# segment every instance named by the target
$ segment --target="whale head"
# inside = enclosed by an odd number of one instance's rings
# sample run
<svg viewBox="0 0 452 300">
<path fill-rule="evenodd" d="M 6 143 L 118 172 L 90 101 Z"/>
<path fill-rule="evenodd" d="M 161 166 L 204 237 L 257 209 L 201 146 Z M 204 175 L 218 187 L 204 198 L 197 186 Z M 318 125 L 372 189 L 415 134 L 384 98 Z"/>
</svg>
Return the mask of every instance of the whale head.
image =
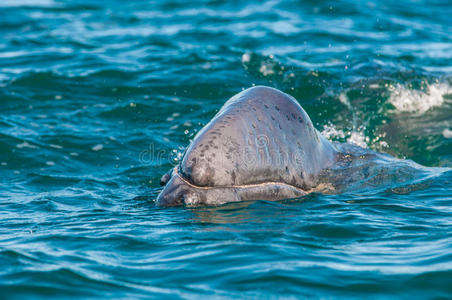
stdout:
<svg viewBox="0 0 452 300">
<path fill-rule="evenodd" d="M 187 149 L 180 164 L 163 176 L 161 182 L 164 187 L 157 199 L 157 204 L 162 206 L 219 204 L 244 200 L 274 200 L 298 197 L 305 194 L 314 183 L 316 174 L 333 160 L 333 147 L 315 129 L 309 117 L 294 98 L 273 88 L 263 87 L 253 87 L 238 94 L 228 100 L 213 119 L 203 128 L 198 133 Z"/>
</svg>

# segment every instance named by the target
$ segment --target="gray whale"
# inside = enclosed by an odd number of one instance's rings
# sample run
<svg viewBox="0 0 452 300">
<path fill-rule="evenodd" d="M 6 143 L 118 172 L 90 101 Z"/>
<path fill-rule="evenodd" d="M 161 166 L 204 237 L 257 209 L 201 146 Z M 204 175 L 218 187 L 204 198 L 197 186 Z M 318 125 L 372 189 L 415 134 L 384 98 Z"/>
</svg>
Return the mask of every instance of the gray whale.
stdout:
<svg viewBox="0 0 452 300">
<path fill-rule="evenodd" d="M 156 203 L 161 206 L 188 205 L 186 206 L 214 205 L 247 200 L 277 200 L 300 197 L 314 191 L 329 192 L 339 192 L 339 182 L 351 185 L 368 180 L 370 170 L 381 173 L 381 164 L 377 168 L 374 163 L 376 156 L 379 161 L 400 161 L 386 155 L 376 153 L 356 146 L 335 144 L 328 141 L 315 129 L 308 115 L 293 97 L 273 88 L 260 86 L 247 89 L 229 99 L 211 121 L 200 130 L 186 151 L 180 164 L 161 177 L 161 183 L 164 187 L 158 196 Z M 397 175 L 399 179 L 410 180 L 414 163 L 407 164 L 403 163 L 404 171 Z M 365 176 L 362 171 L 363 165 L 368 166 Z"/>
</svg>

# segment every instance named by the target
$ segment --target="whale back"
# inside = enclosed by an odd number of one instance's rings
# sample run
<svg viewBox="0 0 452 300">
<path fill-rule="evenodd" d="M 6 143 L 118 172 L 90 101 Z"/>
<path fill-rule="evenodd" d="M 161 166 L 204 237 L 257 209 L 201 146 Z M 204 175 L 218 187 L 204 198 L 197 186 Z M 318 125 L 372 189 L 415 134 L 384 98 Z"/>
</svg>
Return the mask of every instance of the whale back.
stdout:
<svg viewBox="0 0 452 300">
<path fill-rule="evenodd" d="M 274 89 L 266 87 L 254 87 L 238 94 L 226 102 L 216 115 L 196 136 L 187 149 L 179 169 L 185 178 L 194 185 L 204 187 L 237 186 L 273 182 L 281 182 L 305 189 L 311 186 L 315 177 L 328 163 L 333 161 L 333 147 L 317 131 L 306 113 L 293 97 Z"/>
</svg>

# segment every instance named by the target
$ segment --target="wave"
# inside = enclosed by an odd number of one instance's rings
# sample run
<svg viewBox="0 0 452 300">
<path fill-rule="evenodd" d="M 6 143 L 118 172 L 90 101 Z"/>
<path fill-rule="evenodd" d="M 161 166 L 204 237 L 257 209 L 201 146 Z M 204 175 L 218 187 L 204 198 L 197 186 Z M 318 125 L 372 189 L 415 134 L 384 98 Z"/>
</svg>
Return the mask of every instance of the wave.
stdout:
<svg viewBox="0 0 452 300">
<path fill-rule="evenodd" d="M 0 7 L 38 7 L 45 8 L 50 7 L 54 7 L 58 4 L 53 0 L 2 0 L 0 3 Z"/>
<path fill-rule="evenodd" d="M 431 84 L 424 83 L 425 87 L 422 89 L 414 89 L 411 87 L 401 84 L 391 85 L 389 86 L 390 96 L 388 100 L 395 108 L 396 113 L 406 112 L 418 114 L 422 114 L 436 107 L 441 107 L 446 100 L 447 96 L 452 96 L 452 87 L 446 82 L 436 82 Z"/>
</svg>

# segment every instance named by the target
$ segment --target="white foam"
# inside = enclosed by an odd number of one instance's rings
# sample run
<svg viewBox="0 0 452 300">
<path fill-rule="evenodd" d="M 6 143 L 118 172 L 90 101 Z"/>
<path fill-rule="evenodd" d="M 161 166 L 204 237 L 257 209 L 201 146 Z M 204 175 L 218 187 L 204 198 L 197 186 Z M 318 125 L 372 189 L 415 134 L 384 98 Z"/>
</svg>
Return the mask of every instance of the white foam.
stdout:
<svg viewBox="0 0 452 300">
<path fill-rule="evenodd" d="M 251 59 L 251 57 L 250 53 L 244 53 L 242 56 L 241 60 L 243 64 L 244 63 L 245 65 L 245 63 L 249 63 Z"/>
<path fill-rule="evenodd" d="M 364 148 L 367 148 L 367 144 L 369 141 L 369 137 L 365 136 L 362 132 L 353 131 L 350 135 L 347 140 L 348 143 L 354 144 Z"/>
<path fill-rule="evenodd" d="M 102 150 L 104 146 L 102 144 L 98 144 L 94 146 L 91 148 L 93 151 L 98 151 Z"/>
<path fill-rule="evenodd" d="M 38 147 L 29 143 L 26 141 L 22 142 L 24 143 L 18 144 L 15 146 L 20 149 L 24 148 L 37 149 Z"/>
<path fill-rule="evenodd" d="M 451 130 L 447 128 L 445 129 L 444 129 L 442 133 L 445 138 L 452 139 L 452 130 Z"/>
<path fill-rule="evenodd" d="M 397 112 L 410 112 L 420 114 L 424 113 L 432 108 L 441 106 L 444 102 L 444 95 L 452 93 L 452 89 L 448 83 L 434 83 L 428 85 L 424 91 L 411 89 L 410 88 L 400 84 L 388 86 L 391 93 L 389 100 L 390 103 L 395 106 Z"/>
<path fill-rule="evenodd" d="M 368 148 L 369 146 L 373 149 L 383 150 L 383 149 L 388 147 L 388 143 L 383 139 L 386 137 L 386 133 L 379 134 L 371 139 L 371 138 L 365 135 L 365 127 L 360 126 L 357 130 L 347 131 L 344 132 L 342 129 L 337 129 L 333 124 L 325 125 L 321 133 L 325 137 L 330 141 L 335 140 L 339 140 L 344 141 L 348 143 L 357 145 L 364 148 Z"/>
<path fill-rule="evenodd" d="M 259 67 L 259 72 L 263 74 L 264 76 L 273 75 L 275 73 L 274 68 L 275 64 L 271 62 L 262 62 L 260 68 Z"/>
<path fill-rule="evenodd" d="M 344 139 L 348 143 L 354 144 L 364 148 L 367 148 L 367 146 L 370 141 L 369 137 L 365 136 L 363 131 L 356 131 L 354 130 L 349 132 L 345 132 L 341 129 L 337 129 L 335 126 L 330 124 L 331 125 L 325 125 L 323 131 L 321 132 L 323 136 L 330 140 L 339 139 Z"/>
<path fill-rule="evenodd" d="M 335 138 L 345 138 L 345 133 L 341 130 L 336 129 L 334 125 L 330 124 L 326 125 L 324 125 L 324 127 L 321 133 L 322 133 L 323 136 L 329 140 L 331 140 Z"/>
</svg>

